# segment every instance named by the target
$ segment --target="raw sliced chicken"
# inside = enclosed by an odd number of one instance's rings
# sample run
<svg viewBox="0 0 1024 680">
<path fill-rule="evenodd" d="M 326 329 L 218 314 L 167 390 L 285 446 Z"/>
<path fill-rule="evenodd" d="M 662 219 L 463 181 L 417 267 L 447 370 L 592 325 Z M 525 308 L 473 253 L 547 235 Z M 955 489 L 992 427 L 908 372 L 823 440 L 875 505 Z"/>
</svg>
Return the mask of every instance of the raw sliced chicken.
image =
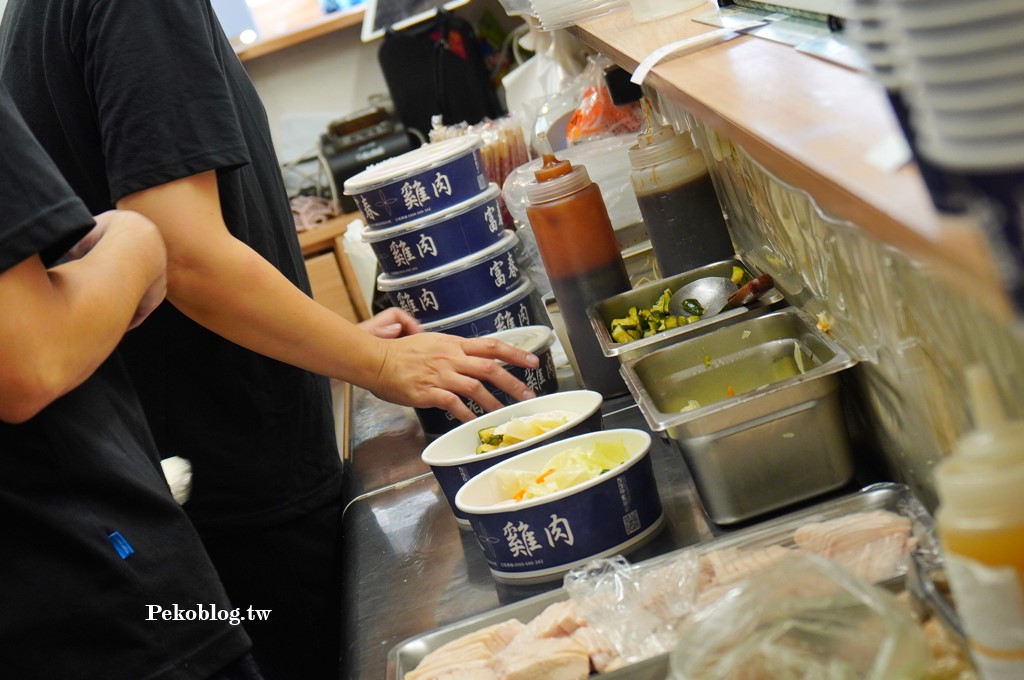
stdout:
<svg viewBox="0 0 1024 680">
<path fill-rule="evenodd" d="M 914 546 L 911 533 L 912 526 L 909 519 L 891 512 L 881 510 L 857 513 L 827 521 L 810 523 L 799 528 L 794 534 L 794 540 L 798 547 L 838 562 L 868 582 L 879 582 L 898 575 L 904 571 L 906 559 Z"/>
<path fill-rule="evenodd" d="M 421 674 L 419 669 L 405 675 L 406 680 L 414 678 L 418 680 L 499 680 L 499 676 L 490 666 L 492 659 L 488 658 L 447 666 L 433 670 L 427 669 L 425 673 Z"/>
<path fill-rule="evenodd" d="M 547 638 L 571 635 L 577 628 L 587 624 L 571 600 L 564 600 L 550 605 L 527 624 L 521 635 L 528 635 L 534 638 Z"/>
<path fill-rule="evenodd" d="M 576 602 L 568 600 L 552 604 L 526 625 L 514 619 L 474 632 L 444 645 L 427 656 L 415 670 L 405 675 L 406 680 L 586 680 L 592 671 L 603 673 L 622 667 L 625 661 L 609 638 L 588 623 L 583 611 L 593 615 L 583 602 L 578 610 Z M 910 519 L 891 512 L 877 511 L 853 514 L 828 521 L 807 523 L 793 532 L 794 549 L 808 551 L 840 563 L 869 582 L 880 582 L 904 572 L 905 560 L 915 545 Z M 738 580 L 756 574 L 795 551 L 791 546 L 771 545 L 761 548 L 742 549 L 734 547 L 707 551 L 686 573 L 697 574 L 696 580 L 681 581 L 678 568 L 648 573 L 636 611 L 665 624 L 687 617 L 693 609 L 701 609 L 730 590 Z M 644 630 L 655 630 L 655 626 L 630 619 Z M 634 651 L 624 646 L 625 659 Z"/>
<path fill-rule="evenodd" d="M 590 673 L 590 659 L 585 648 L 569 637 L 556 637 L 552 638 L 518 640 L 504 649 L 495 656 L 492 666 L 500 680 L 586 680 Z"/>
<path fill-rule="evenodd" d="M 524 624 L 516 619 L 511 619 L 473 632 L 443 645 L 426 656 L 415 669 L 405 676 L 405 680 L 433 680 L 444 676 L 438 673 L 480 661 L 489 662 L 499 652 L 508 646 L 518 633 L 524 629 Z"/>
<path fill-rule="evenodd" d="M 586 650 L 593 670 L 599 673 L 606 672 L 622 666 L 622 660 L 613 644 L 602 634 L 590 626 L 582 626 L 572 633 L 571 638 Z"/>
<path fill-rule="evenodd" d="M 710 575 L 710 583 L 717 586 L 724 585 L 761 571 L 791 553 L 789 550 L 779 545 L 771 545 L 761 549 L 741 550 L 737 548 L 724 548 L 710 551 L 702 556 L 702 574 Z"/>
</svg>

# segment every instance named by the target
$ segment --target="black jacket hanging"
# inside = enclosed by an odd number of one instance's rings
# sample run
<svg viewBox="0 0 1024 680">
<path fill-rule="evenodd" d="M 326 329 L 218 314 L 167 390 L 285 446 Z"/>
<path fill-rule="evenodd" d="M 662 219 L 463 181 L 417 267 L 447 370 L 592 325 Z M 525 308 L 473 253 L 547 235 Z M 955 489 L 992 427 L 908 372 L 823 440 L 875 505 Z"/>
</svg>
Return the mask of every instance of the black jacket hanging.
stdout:
<svg viewBox="0 0 1024 680">
<path fill-rule="evenodd" d="M 377 57 L 399 118 L 407 128 L 412 128 L 427 136 L 431 127 L 431 117 L 439 113 L 446 124 L 464 123 L 475 124 L 486 118 L 497 118 L 505 113 L 490 79 L 471 23 L 442 8 L 435 17 L 400 31 L 387 30 Z"/>
</svg>

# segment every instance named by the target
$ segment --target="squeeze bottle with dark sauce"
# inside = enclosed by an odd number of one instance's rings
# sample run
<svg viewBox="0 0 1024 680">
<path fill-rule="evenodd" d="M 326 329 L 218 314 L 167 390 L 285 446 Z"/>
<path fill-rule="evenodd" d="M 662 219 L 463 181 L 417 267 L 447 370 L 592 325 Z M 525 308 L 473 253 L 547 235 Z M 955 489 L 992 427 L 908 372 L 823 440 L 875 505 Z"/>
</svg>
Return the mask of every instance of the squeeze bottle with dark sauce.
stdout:
<svg viewBox="0 0 1024 680">
<path fill-rule="evenodd" d="M 637 136 L 637 144 L 628 151 L 632 168 L 630 178 L 651 242 L 661 276 L 667 277 L 701 267 L 711 263 L 735 257 L 735 253 L 707 166 L 699 150 L 695 148 L 688 134 L 676 134 L 672 127 L 656 125 L 649 105 L 644 98 L 643 105 L 647 120 L 646 129 Z"/>
<path fill-rule="evenodd" d="M 525 186 L 528 201 L 527 214 L 536 242 L 566 329 L 583 386 L 609 397 L 626 393 L 627 389 L 619 371 L 618 359 L 604 356 L 586 311 L 594 304 L 617 294 L 630 290 L 629 279 L 599 187 L 591 181 L 585 167 L 555 157 L 546 139 L 542 137 L 543 165 L 535 173 L 536 181 Z"/>
</svg>

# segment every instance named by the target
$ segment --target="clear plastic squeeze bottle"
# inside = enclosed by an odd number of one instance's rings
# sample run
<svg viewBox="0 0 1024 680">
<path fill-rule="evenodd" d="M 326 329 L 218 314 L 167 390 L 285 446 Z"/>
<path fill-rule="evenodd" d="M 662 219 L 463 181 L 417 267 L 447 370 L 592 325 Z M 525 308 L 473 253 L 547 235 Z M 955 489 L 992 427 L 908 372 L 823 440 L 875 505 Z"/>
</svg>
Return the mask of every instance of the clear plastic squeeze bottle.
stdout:
<svg viewBox="0 0 1024 680">
<path fill-rule="evenodd" d="M 688 134 L 677 134 L 673 127 L 657 125 L 647 98 L 641 100 L 646 119 L 645 129 L 637 136 L 637 143 L 628 150 L 631 165 L 630 180 L 649 235 L 660 274 L 666 277 L 692 270 L 711 263 L 735 257 L 735 252 L 707 166 L 701 152 L 693 144 Z"/>
<path fill-rule="evenodd" d="M 588 316 L 588 307 L 609 297 L 630 290 L 630 283 L 609 216 L 598 186 L 591 181 L 585 167 L 556 158 L 545 136 L 542 142 L 542 167 L 535 172 L 536 181 L 526 185 L 527 215 L 558 306 L 563 319 L 583 386 L 609 397 L 626 393 L 627 389 L 619 371 L 619 360 L 603 355 Z"/>
<path fill-rule="evenodd" d="M 945 557 L 946 569 L 957 608 L 969 641 L 976 667 L 985 680 L 1024 679 L 1024 421 L 1008 421 L 991 376 L 982 366 L 970 366 L 966 375 L 975 428 L 960 439 L 951 456 L 936 466 L 935 479 L 939 501 L 936 522 Z"/>
</svg>

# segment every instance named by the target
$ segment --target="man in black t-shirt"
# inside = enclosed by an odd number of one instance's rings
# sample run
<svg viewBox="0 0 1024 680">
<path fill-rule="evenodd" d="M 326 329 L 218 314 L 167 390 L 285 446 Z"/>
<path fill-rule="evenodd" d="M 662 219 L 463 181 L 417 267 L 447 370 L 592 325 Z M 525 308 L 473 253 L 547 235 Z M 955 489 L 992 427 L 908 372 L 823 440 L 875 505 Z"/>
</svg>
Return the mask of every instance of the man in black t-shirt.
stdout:
<svg viewBox="0 0 1024 680">
<path fill-rule="evenodd" d="M 341 474 L 326 376 L 349 381 L 398 404 L 445 407 L 464 420 L 473 416 L 456 395 L 468 396 L 488 410 L 501 406 L 480 381 L 486 380 L 521 398 L 533 394 L 492 359 L 533 367 L 537 358 L 496 341 L 424 333 L 385 338 L 396 321 L 406 333 L 419 329 L 409 316 L 392 309 L 359 328 L 313 301 L 262 104 L 206 0 L 10 0 L 0 30 L 0 77 L 65 177 L 94 213 L 116 206 L 141 212 L 158 224 L 168 248 L 168 301 L 121 344 L 161 454 L 192 459 L 195 485 L 187 508 L 235 605 L 273 610 L 268 621 L 247 624 L 258 662 L 269 679 L 314 680 L 337 677 L 341 571 L 337 537 L 340 512 Z"/>
<path fill-rule="evenodd" d="M 92 680 L 255 680 L 260 677 L 247 651 L 251 644 L 240 625 L 210 617 L 198 621 L 198 607 L 231 612 L 227 597 L 193 527 L 171 495 L 140 406 L 114 347 L 126 329 L 141 322 L 163 297 L 165 250 L 157 228 L 138 214 L 107 212 L 94 220 L 29 133 L 4 89 L 0 87 L 0 414 L 0 622 L 0 677 L 21 680 L 87 679 Z M 166 619 L 154 613 L 175 608 L 195 612 L 196 620 Z M 88 237 L 74 248 L 77 258 L 55 266 L 53 262 L 88 232 Z"/>
</svg>

